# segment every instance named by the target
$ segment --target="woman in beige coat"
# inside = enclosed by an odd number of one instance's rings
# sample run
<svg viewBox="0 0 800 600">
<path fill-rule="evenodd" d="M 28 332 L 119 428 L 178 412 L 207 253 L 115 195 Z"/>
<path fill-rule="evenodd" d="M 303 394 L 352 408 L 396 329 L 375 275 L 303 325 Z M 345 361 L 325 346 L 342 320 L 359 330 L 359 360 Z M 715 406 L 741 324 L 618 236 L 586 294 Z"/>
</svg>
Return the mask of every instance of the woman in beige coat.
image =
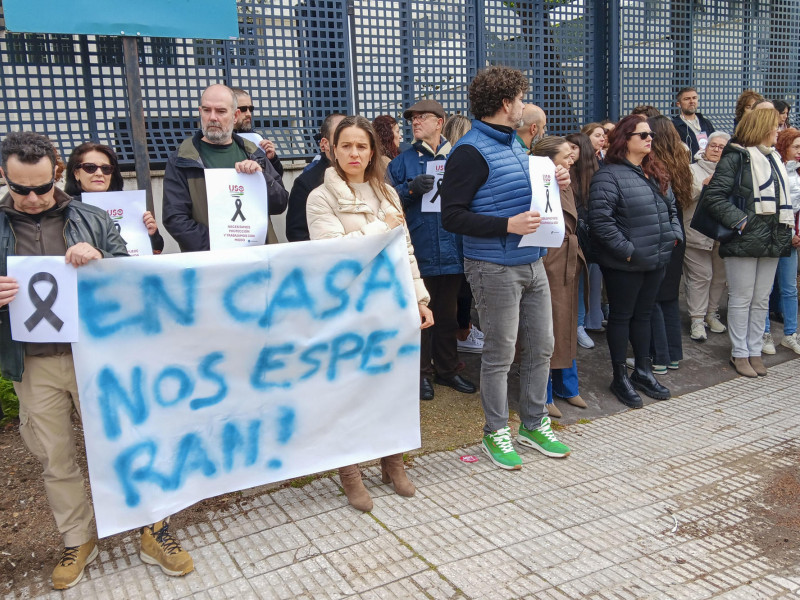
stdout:
<svg viewBox="0 0 800 600">
<path fill-rule="evenodd" d="M 368 120 L 358 115 L 344 118 L 337 127 L 333 139 L 334 165 L 326 170 L 323 184 L 312 191 L 308 198 L 306 209 L 309 233 L 312 240 L 371 235 L 387 232 L 399 226 L 404 227 L 422 328 L 430 327 L 433 323 L 433 315 L 427 307 L 429 296 L 420 276 L 399 198 L 393 188 L 385 184 L 380 147 L 373 128 Z M 339 469 L 340 478 L 349 503 L 360 511 L 371 511 L 373 503 L 363 483 L 358 465 L 350 465 Z M 414 496 L 415 488 L 405 473 L 402 454 L 381 458 L 382 482 L 393 483 L 396 492 L 403 496 Z"/>
</svg>

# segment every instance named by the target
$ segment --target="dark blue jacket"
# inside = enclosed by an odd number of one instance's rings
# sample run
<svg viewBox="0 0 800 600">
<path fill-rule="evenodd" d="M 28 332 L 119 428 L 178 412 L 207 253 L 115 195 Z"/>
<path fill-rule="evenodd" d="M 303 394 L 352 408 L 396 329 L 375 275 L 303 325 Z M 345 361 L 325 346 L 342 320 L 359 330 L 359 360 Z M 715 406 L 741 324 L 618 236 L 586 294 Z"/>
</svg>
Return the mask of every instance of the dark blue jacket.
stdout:
<svg viewBox="0 0 800 600">
<path fill-rule="evenodd" d="M 453 146 L 470 145 L 476 148 L 487 162 L 489 173 L 487 180 L 472 200 L 470 210 L 475 213 L 510 218 L 529 210 L 531 206 L 532 194 L 528 156 L 516 139 L 516 132 L 505 134 L 478 120 L 473 120 L 471 129 Z M 546 255 L 546 249 L 533 246 L 519 247 L 521 236 L 509 233 L 503 236 L 487 237 L 463 236 L 463 251 L 466 258 L 510 266 L 532 263 Z"/>
<path fill-rule="evenodd" d="M 694 156 L 699 150 L 699 144 L 696 137 L 696 133 L 694 129 L 690 127 L 681 119 L 680 114 L 672 119 L 672 122 L 683 142 L 690 148 L 691 152 L 692 162 L 695 161 Z M 701 113 L 697 112 L 696 116 L 699 121 L 702 130 L 709 136 L 716 130 L 710 121 L 704 117 Z"/>
<path fill-rule="evenodd" d="M 418 175 L 426 173 L 426 163 L 436 160 L 445 160 L 450 148 L 449 143 L 442 137 L 436 153 L 432 153 L 428 145 L 418 141 L 391 161 L 388 167 L 389 177 L 399 196 L 403 205 L 410 234 L 421 276 L 426 277 L 463 273 L 463 261 L 458 236 L 445 230 L 442 225 L 441 213 L 429 212 L 421 212 L 421 198 L 409 195 L 409 183 Z"/>
</svg>

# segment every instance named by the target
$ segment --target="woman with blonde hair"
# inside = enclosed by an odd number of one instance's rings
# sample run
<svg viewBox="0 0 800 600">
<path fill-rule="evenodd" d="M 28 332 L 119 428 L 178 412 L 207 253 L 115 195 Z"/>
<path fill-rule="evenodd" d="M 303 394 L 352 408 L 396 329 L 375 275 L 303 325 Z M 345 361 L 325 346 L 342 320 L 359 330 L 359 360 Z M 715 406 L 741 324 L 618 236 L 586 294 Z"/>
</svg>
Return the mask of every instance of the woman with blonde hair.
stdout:
<svg viewBox="0 0 800 600">
<path fill-rule="evenodd" d="M 359 116 L 348 116 L 339 123 L 333 137 L 333 166 L 326 170 L 323 184 L 310 193 L 306 208 L 310 240 L 328 239 L 380 234 L 398 227 L 404 227 L 409 257 L 421 322 L 421 329 L 433 326 L 433 316 L 427 305 L 430 298 L 420 276 L 399 198 L 393 187 L 385 183 L 385 173 L 379 158 L 380 146 L 373 127 L 366 118 Z M 355 508 L 366 512 L 372 509 L 373 503 L 364 485 L 358 464 L 339 468 L 340 479 L 349 503 Z M 396 493 L 403 496 L 414 496 L 415 488 L 405 473 L 402 453 L 381 458 L 382 482 L 393 483 Z"/>
</svg>

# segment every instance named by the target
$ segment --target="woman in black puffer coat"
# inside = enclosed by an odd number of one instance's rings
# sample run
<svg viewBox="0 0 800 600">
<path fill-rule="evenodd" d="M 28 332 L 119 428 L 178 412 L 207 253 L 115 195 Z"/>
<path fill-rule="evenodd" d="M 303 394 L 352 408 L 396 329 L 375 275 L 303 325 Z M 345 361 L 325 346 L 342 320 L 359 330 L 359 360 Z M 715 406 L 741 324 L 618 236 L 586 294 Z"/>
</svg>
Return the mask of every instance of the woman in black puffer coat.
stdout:
<svg viewBox="0 0 800 600">
<path fill-rule="evenodd" d="M 589 221 L 594 251 L 604 275 L 610 308 L 607 336 L 613 369 L 611 390 L 622 403 L 633 408 L 642 407 L 642 401 L 636 389 L 656 399 L 668 399 L 671 393 L 653 377 L 650 353 L 651 328 L 650 320 L 654 302 L 674 247 L 684 239 L 666 171 L 660 161 L 650 154 L 652 133 L 645 116 L 631 115 L 622 119 L 612 133 L 604 165 L 593 177 L 590 192 Z M 625 362 L 629 338 L 633 349 L 635 360 L 635 370 L 629 379 Z"/>
</svg>

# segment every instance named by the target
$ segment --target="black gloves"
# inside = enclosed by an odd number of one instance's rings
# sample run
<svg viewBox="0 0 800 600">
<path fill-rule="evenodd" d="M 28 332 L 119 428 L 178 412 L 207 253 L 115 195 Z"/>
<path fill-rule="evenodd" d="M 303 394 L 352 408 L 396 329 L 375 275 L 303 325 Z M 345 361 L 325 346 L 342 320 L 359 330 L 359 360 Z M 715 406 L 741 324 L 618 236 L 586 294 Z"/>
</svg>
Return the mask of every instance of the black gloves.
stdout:
<svg viewBox="0 0 800 600">
<path fill-rule="evenodd" d="M 420 174 L 413 179 L 409 184 L 409 193 L 414 196 L 420 198 L 433 189 L 435 179 L 434 175 L 426 174 Z"/>
</svg>

